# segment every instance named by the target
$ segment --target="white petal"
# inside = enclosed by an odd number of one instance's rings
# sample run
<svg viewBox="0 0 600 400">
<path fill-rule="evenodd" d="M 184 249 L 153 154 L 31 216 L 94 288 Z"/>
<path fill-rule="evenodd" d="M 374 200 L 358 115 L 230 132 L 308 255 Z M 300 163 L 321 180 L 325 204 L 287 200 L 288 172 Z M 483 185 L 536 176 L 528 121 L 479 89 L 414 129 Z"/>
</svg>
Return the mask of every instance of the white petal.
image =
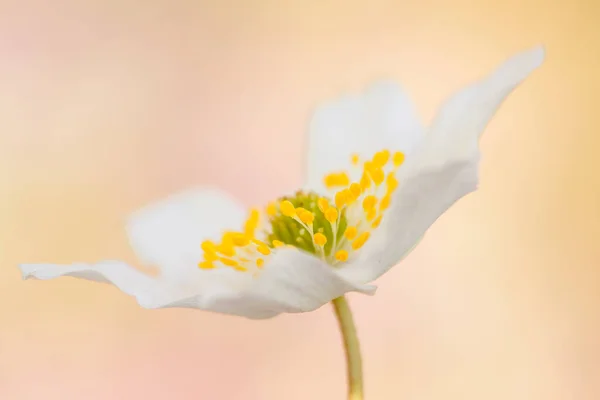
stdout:
<svg viewBox="0 0 600 400">
<path fill-rule="evenodd" d="M 254 319 L 270 318 L 281 313 L 298 313 L 312 311 L 320 307 L 347 292 L 355 291 L 367 294 L 373 294 L 376 287 L 369 285 L 354 284 L 345 280 L 330 266 L 313 256 L 295 249 L 279 249 L 264 266 L 263 270 L 245 290 L 232 296 L 221 296 L 213 305 L 213 311 L 240 315 Z"/>
<path fill-rule="evenodd" d="M 505 62 L 487 77 L 464 88 L 450 97 L 440 109 L 425 139 L 421 156 L 420 164 L 414 162 L 414 168 L 420 168 L 424 166 L 439 166 L 452 161 L 459 161 L 477 158 L 479 154 L 478 141 L 485 128 L 505 99 L 531 72 L 540 66 L 544 58 L 544 50 L 541 46 L 531 50 L 522 52 L 514 56 Z"/>
<path fill-rule="evenodd" d="M 422 137 L 422 128 L 411 101 L 401 88 L 393 82 L 379 82 L 368 87 L 364 93 L 346 96 L 318 107 L 311 120 L 309 130 L 308 165 L 307 188 L 322 193 L 326 193 L 322 180 L 325 175 L 332 172 L 348 171 L 352 154 L 357 154 L 363 158 L 372 157 L 375 152 L 385 149 L 400 150 L 408 154 Z M 358 180 L 361 176 L 355 175 L 353 179 Z"/>
<path fill-rule="evenodd" d="M 538 48 L 520 54 L 510 59 L 485 79 L 458 92 L 442 107 L 427 137 L 406 161 L 406 165 L 399 172 L 400 186 L 394 196 L 390 207 L 380 227 L 374 232 L 372 238 L 362 250 L 357 261 L 342 271 L 344 277 L 359 282 L 368 282 L 378 277 L 402 259 L 418 242 L 432 223 L 460 198 L 476 189 L 478 181 L 478 167 L 479 159 L 478 140 L 482 132 L 504 99 L 543 61 L 544 49 Z"/>
<path fill-rule="evenodd" d="M 186 281 L 190 279 L 189 274 L 195 275 L 199 272 L 197 266 L 202 257 L 200 246 L 202 241 L 208 239 L 217 240 L 225 230 L 238 230 L 242 228 L 246 212 L 232 197 L 216 189 L 196 189 L 174 195 L 140 210 L 133 214 L 128 221 L 127 230 L 131 244 L 138 257 L 143 263 L 160 268 L 163 275 L 168 279 L 176 281 Z"/>
<path fill-rule="evenodd" d="M 316 309 L 335 298 L 340 296 L 347 292 L 356 291 L 368 294 L 374 294 L 375 286 L 368 285 L 354 284 L 343 279 L 330 265 L 311 255 L 295 249 L 280 249 L 266 265 L 263 273 L 253 287 L 253 292 L 265 296 L 282 305 L 285 312 L 304 312 Z"/>
<path fill-rule="evenodd" d="M 248 273 L 238 272 L 228 268 L 200 271 L 199 275 L 202 279 L 192 281 L 185 285 L 175 285 L 171 282 L 163 279 L 150 277 L 119 261 L 107 261 L 93 265 L 85 264 L 75 264 L 67 266 L 50 264 L 24 264 L 20 266 L 24 279 L 32 278 L 46 280 L 66 276 L 113 284 L 126 293 L 136 298 L 137 302 L 144 308 L 193 308 L 256 319 L 270 318 L 282 313 L 294 313 L 312 311 L 347 292 L 356 291 L 372 295 L 375 288 L 369 285 L 355 285 L 344 280 L 330 267 L 317 258 L 294 249 L 282 249 L 276 253 L 264 267 L 263 272 L 255 277 Z"/>
<path fill-rule="evenodd" d="M 70 265 L 40 264 L 23 264 L 19 266 L 24 279 L 35 279 L 46 280 L 64 276 L 68 276 L 98 282 L 113 284 L 122 291 L 134 297 L 141 306 L 147 308 L 155 308 L 163 306 L 167 298 L 178 298 L 182 296 L 174 288 L 167 286 L 164 282 L 146 275 L 123 262 L 117 261 L 105 261 L 92 265 L 79 263 Z"/>
</svg>

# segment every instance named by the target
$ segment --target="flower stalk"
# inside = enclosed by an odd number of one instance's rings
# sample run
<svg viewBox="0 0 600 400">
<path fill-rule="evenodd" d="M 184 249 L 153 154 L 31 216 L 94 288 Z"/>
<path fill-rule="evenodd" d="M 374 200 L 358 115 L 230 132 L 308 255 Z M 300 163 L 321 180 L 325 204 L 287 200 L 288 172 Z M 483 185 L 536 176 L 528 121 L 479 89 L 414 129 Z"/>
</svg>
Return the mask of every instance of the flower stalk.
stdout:
<svg viewBox="0 0 600 400">
<path fill-rule="evenodd" d="M 339 325 L 339 328 L 343 338 L 347 367 L 348 395 L 348 400 L 364 400 L 363 389 L 362 362 L 358 337 L 350 308 L 344 296 L 333 299 L 332 302 Z"/>
</svg>

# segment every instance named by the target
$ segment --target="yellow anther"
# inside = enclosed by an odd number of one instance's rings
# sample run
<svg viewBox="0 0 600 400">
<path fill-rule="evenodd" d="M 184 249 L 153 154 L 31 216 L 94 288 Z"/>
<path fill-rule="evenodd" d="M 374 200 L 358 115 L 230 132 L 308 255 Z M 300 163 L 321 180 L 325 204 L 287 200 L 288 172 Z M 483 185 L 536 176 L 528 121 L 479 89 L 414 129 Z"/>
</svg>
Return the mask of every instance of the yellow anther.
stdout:
<svg viewBox="0 0 600 400">
<path fill-rule="evenodd" d="M 351 189 L 343 189 L 344 194 L 346 202 L 346 205 L 349 205 L 356 201 L 357 199 L 350 190 Z"/>
<path fill-rule="evenodd" d="M 357 154 L 353 154 L 351 157 L 351 161 L 353 165 L 357 165 L 359 162 L 359 155 Z"/>
<path fill-rule="evenodd" d="M 349 188 L 349 190 L 352 194 L 354 198 L 358 198 L 362 193 L 361 185 L 357 183 L 352 183 Z"/>
<path fill-rule="evenodd" d="M 313 213 L 303 208 L 299 207 L 297 208 L 296 209 L 296 213 L 299 219 L 304 223 L 308 225 L 309 225 L 313 223 L 315 217 Z"/>
<path fill-rule="evenodd" d="M 215 261 L 219 258 L 218 257 L 215 251 L 205 251 L 204 254 L 204 260 L 207 261 Z"/>
<path fill-rule="evenodd" d="M 239 266 L 239 264 L 237 261 L 227 258 L 222 257 L 218 260 L 226 266 L 235 267 Z"/>
<path fill-rule="evenodd" d="M 380 211 L 382 211 L 386 210 L 389 206 L 391 202 L 391 198 L 390 194 L 387 194 L 381 199 L 379 209 L 380 207 Z"/>
<path fill-rule="evenodd" d="M 259 257 L 256 261 L 256 265 L 259 269 L 260 268 L 264 265 L 264 259 L 260 258 Z"/>
<path fill-rule="evenodd" d="M 226 256 L 231 257 L 235 255 L 235 250 L 231 243 L 223 243 L 217 246 L 217 251 L 222 254 Z"/>
<path fill-rule="evenodd" d="M 280 203 L 280 209 L 283 215 L 288 217 L 292 217 L 296 215 L 296 211 L 294 206 L 289 200 L 285 200 Z"/>
<path fill-rule="evenodd" d="M 276 215 L 277 213 L 277 208 L 275 203 L 272 202 L 267 205 L 266 210 L 267 215 L 271 216 L 271 217 Z"/>
<path fill-rule="evenodd" d="M 337 220 L 338 216 L 338 212 L 336 208 L 334 207 L 329 207 L 325 212 L 324 214 L 326 219 L 331 223 L 333 223 Z"/>
<path fill-rule="evenodd" d="M 380 215 L 373 221 L 372 226 L 372 228 L 377 228 L 380 224 L 383 216 L 381 215 Z"/>
<path fill-rule="evenodd" d="M 261 245 L 257 247 L 257 251 L 262 254 L 264 255 L 268 255 L 270 254 L 270 250 L 267 246 L 263 245 Z"/>
<path fill-rule="evenodd" d="M 369 210 L 368 211 L 366 216 L 368 221 L 370 221 L 374 219 L 376 217 L 377 213 L 376 209 L 374 208 L 373 208 Z"/>
<path fill-rule="evenodd" d="M 257 209 L 253 209 L 250 211 L 250 215 L 244 226 L 244 231 L 246 235 L 253 236 L 256 229 L 258 227 L 260 215 L 259 211 Z"/>
<path fill-rule="evenodd" d="M 272 243 L 273 247 L 278 248 L 284 246 L 284 243 L 281 241 L 277 240 L 273 240 Z"/>
<path fill-rule="evenodd" d="M 398 186 L 398 181 L 394 173 L 392 172 L 393 173 L 389 173 L 386 180 L 387 187 L 387 191 L 389 192 L 393 192 Z"/>
<path fill-rule="evenodd" d="M 405 159 L 405 155 L 401 152 L 395 152 L 393 156 L 393 162 L 394 166 L 398 167 L 399 166 L 403 163 Z"/>
<path fill-rule="evenodd" d="M 252 242 L 258 246 L 263 246 L 268 247 L 268 244 L 260 240 L 256 239 L 252 239 Z"/>
<path fill-rule="evenodd" d="M 375 168 L 370 171 L 370 173 L 371 177 L 376 186 L 379 186 L 383 182 L 385 178 L 385 174 L 381 168 Z"/>
<path fill-rule="evenodd" d="M 347 186 L 350 182 L 348 175 L 344 172 L 340 173 L 333 173 L 329 174 L 324 177 L 324 183 L 327 188 L 338 187 L 343 187 Z"/>
<path fill-rule="evenodd" d="M 361 178 L 360 183 L 361 188 L 363 191 L 370 187 L 371 183 L 369 176 L 366 172 L 364 172 Z"/>
<path fill-rule="evenodd" d="M 388 163 L 390 157 L 390 153 L 389 150 L 384 150 L 376 153 L 375 154 L 373 158 L 373 162 L 376 166 L 381 167 Z"/>
<path fill-rule="evenodd" d="M 242 247 L 247 245 L 250 243 L 250 239 L 247 235 L 240 233 L 235 233 L 232 237 L 231 239 L 232 243 L 236 246 Z"/>
<path fill-rule="evenodd" d="M 232 237 L 234 236 L 235 232 L 227 231 L 222 235 L 221 244 L 232 244 Z"/>
<path fill-rule="evenodd" d="M 362 204 L 365 212 L 368 212 L 376 206 L 377 200 L 375 196 L 373 195 L 369 195 L 365 197 Z"/>
<path fill-rule="evenodd" d="M 199 268 L 204 269 L 211 269 L 215 268 L 215 266 L 212 262 L 208 261 L 203 261 L 198 264 Z"/>
<path fill-rule="evenodd" d="M 350 227 L 347 227 L 344 234 L 345 236 L 348 240 L 351 240 L 355 238 L 357 234 L 357 228 L 353 226 L 348 226 Z"/>
<path fill-rule="evenodd" d="M 356 238 L 357 239 L 352 242 L 352 247 L 355 251 L 356 250 L 360 249 L 366 242 L 369 238 L 370 237 L 370 233 L 368 232 L 364 232 Z"/>
<path fill-rule="evenodd" d="M 328 209 L 329 205 L 329 201 L 325 198 L 319 198 L 317 202 L 318 206 L 321 211 L 321 212 L 325 212 Z"/>
<path fill-rule="evenodd" d="M 205 251 L 206 252 L 212 252 L 216 251 L 216 247 L 215 243 L 209 240 L 208 240 L 201 242 L 201 249 Z"/>
<path fill-rule="evenodd" d="M 337 208 L 340 209 L 345 205 L 346 205 L 348 200 L 347 197 L 347 192 L 344 190 L 341 191 L 336 193 L 335 198 L 335 203 Z"/>
<path fill-rule="evenodd" d="M 335 258 L 339 261 L 346 261 L 348 258 L 348 252 L 345 250 L 340 250 L 335 253 Z"/>
<path fill-rule="evenodd" d="M 319 246 L 324 246 L 327 242 L 327 238 L 324 234 L 320 233 L 316 233 L 315 235 L 314 233 L 314 243 Z"/>
</svg>

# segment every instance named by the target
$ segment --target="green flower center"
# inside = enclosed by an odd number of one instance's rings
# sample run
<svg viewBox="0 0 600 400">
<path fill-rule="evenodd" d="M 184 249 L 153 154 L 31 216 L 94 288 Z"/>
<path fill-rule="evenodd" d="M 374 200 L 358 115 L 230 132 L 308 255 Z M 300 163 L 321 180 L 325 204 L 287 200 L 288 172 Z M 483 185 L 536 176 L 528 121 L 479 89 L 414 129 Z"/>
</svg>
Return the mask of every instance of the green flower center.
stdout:
<svg viewBox="0 0 600 400">
<path fill-rule="evenodd" d="M 279 242 L 290 245 L 316 255 L 321 255 L 321 248 L 326 258 L 330 255 L 335 244 L 340 242 L 347 227 L 345 211 L 333 218 L 330 214 L 326 218 L 327 206 L 331 201 L 311 192 L 298 191 L 294 196 L 281 198 L 276 203 L 281 204 L 291 203 L 293 208 L 281 211 L 281 207 L 273 208 L 269 215 L 272 231 L 268 237 L 268 243 Z M 325 238 L 325 243 L 321 244 Z"/>
</svg>

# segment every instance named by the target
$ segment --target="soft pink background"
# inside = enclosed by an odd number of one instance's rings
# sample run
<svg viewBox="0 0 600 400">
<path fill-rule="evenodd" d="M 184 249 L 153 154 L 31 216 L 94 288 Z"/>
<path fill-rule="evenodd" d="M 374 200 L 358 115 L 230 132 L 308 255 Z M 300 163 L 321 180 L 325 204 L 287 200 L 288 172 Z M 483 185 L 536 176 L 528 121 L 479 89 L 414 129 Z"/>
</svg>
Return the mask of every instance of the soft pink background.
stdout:
<svg viewBox="0 0 600 400">
<path fill-rule="evenodd" d="M 484 73 L 515 52 L 541 42 L 547 46 L 547 62 L 502 108 L 484 136 L 481 189 L 464 199 L 438 221 L 412 255 L 380 280 L 376 297 L 350 296 L 362 339 L 367 399 L 596 399 L 600 394 L 600 250 L 599 106 L 600 102 L 600 3 L 591 1 L 296 1 L 240 0 L 234 1 L 0 0 L 0 400 L 140 399 L 342 399 L 345 391 L 343 353 L 330 308 L 258 322 L 190 310 L 143 310 L 113 287 L 65 278 L 50 282 L 20 281 L 18 262 L 70 262 L 120 258 L 136 263 L 122 230 L 125 215 L 146 203 L 192 185 L 217 184 L 237 195 L 250 207 L 300 185 L 307 116 L 316 103 L 345 91 L 354 91 L 380 76 L 400 80 L 416 100 L 424 120 L 429 120 L 444 97 Z"/>
</svg>

